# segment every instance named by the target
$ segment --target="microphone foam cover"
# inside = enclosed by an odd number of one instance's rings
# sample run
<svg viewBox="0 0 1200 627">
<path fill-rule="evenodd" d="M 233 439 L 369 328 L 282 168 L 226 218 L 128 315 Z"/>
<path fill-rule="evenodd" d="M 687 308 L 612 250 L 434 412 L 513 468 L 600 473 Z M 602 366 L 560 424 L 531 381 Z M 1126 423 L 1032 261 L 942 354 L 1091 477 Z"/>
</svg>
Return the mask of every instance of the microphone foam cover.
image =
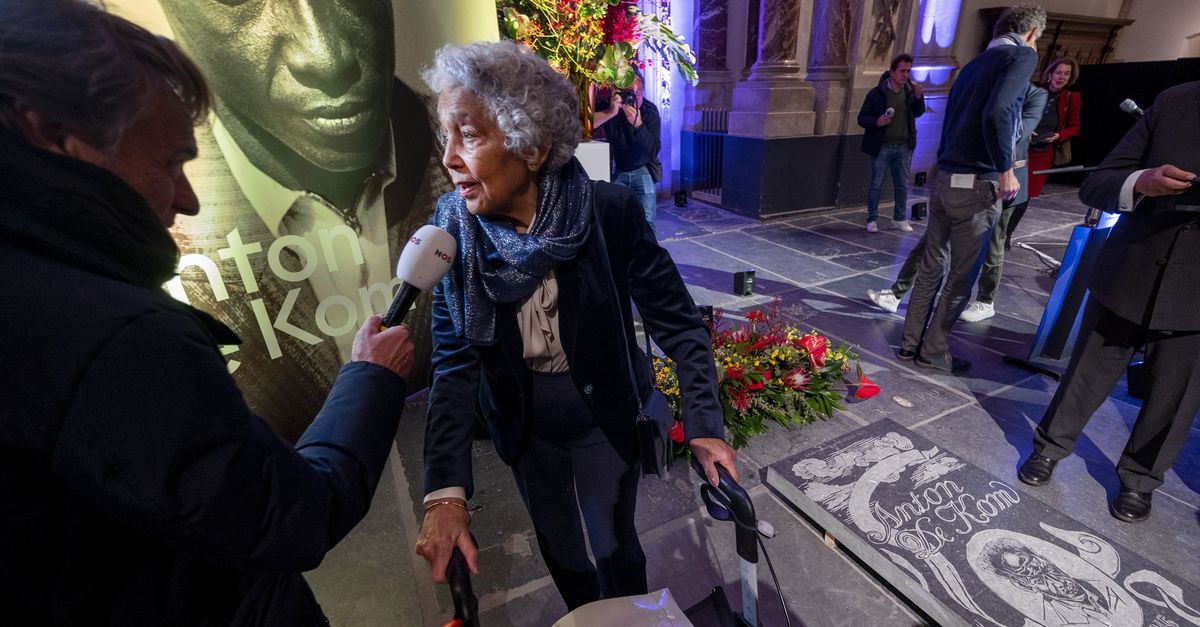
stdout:
<svg viewBox="0 0 1200 627">
<path fill-rule="evenodd" d="M 457 244 L 455 238 L 446 231 L 434 225 L 423 225 L 411 236 L 401 253 L 396 268 L 396 276 L 403 281 L 423 291 L 428 291 L 448 272 L 456 256 Z"/>
</svg>

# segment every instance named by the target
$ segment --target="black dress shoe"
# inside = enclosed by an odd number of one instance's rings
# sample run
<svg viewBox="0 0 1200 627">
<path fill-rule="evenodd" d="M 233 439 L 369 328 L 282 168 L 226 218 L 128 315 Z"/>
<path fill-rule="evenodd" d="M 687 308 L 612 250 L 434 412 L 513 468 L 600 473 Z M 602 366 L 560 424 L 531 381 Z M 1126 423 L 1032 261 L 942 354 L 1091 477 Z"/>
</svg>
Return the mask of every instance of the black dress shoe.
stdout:
<svg viewBox="0 0 1200 627">
<path fill-rule="evenodd" d="M 971 368 L 971 362 L 964 359 L 955 358 L 948 352 L 938 358 L 928 359 L 920 355 L 915 356 L 914 361 L 918 366 L 928 368 L 936 369 L 952 373 L 959 373 L 967 371 Z"/>
<path fill-rule="evenodd" d="M 1143 521 L 1149 517 L 1151 510 L 1151 501 L 1153 492 L 1140 492 L 1122 487 L 1118 495 L 1111 503 L 1110 512 L 1116 518 L 1123 521 L 1133 523 Z"/>
<path fill-rule="evenodd" d="M 898 359 L 905 361 L 910 361 L 914 359 L 917 355 L 916 351 L 909 350 L 901 348 L 897 351 L 897 355 Z"/>
<path fill-rule="evenodd" d="M 1040 486 L 1046 484 L 1051 478 L 1058 461 L 1036 453 L 1032 453 L 1020 467 L 1018 475 L 1020 480 L 1024 483 L 1034 486 Z"/>
</svg>

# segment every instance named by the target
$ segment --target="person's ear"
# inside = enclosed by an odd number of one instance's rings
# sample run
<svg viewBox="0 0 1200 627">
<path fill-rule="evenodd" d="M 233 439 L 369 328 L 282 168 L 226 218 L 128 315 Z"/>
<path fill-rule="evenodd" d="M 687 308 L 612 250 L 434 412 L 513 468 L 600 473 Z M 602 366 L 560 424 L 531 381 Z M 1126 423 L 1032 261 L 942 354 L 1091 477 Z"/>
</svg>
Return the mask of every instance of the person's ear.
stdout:
<svg viewBox="0 0 1200 627">
<path fill-rule="evenodd" d="M 538 151 L 534 158 L 527 161 L 527 165 L 531 171 L 536 172 L 540 170 L 548 159 L 549 151 L 549 146 L 539 147 Z"/>
<path fill-rule="evenodd" d="M 71 157 L 97 165 L 102 165 L 108 160 L 104 154 L 76 135 L 71 133 L 60 123 L 51 119 L 39 112 L 18 105 L 20 129 L 23 135 L 28 142 L 39 149 Z"/>
</svg>

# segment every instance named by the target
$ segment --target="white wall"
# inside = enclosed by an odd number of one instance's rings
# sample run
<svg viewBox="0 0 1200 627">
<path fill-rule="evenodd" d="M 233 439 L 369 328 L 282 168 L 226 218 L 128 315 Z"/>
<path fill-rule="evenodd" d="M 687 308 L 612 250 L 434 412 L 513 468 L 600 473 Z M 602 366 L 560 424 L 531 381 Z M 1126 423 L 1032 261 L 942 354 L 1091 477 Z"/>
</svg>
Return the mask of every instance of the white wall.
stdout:
<svg viewBox="0 0 1200 627">
<path fill-rule="evenodd" d="M 1133 24 L 1122 30 L 1114 54 L 1114 60 L 1132 62 L 1141 61 L 1172 60 L 1185 56 L 1197 56 L 1196 46 L 1200 37 L 1192 38 L 1190 49 L 1188 37 L 1200 34 L 1200 0 L 1134 0 L 1128 18 L 1136 20 Z"/>
</svg>

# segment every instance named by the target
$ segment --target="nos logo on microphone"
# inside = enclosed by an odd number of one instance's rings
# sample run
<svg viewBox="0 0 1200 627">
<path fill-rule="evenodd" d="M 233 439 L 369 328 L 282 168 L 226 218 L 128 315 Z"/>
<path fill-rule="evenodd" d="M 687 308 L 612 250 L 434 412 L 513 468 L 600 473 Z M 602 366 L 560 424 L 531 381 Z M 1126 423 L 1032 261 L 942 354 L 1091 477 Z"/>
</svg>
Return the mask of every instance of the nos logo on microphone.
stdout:
<svg viewBox="0 0 1200 627">
<path fill-rule="evenodd" d="M 439 249 L 435 249 L 433 253 L 435 257 L 436 257 L 447 263 L 450 263 L 451 259 L 450 255 L 444 252 Z"/>
</svg>

